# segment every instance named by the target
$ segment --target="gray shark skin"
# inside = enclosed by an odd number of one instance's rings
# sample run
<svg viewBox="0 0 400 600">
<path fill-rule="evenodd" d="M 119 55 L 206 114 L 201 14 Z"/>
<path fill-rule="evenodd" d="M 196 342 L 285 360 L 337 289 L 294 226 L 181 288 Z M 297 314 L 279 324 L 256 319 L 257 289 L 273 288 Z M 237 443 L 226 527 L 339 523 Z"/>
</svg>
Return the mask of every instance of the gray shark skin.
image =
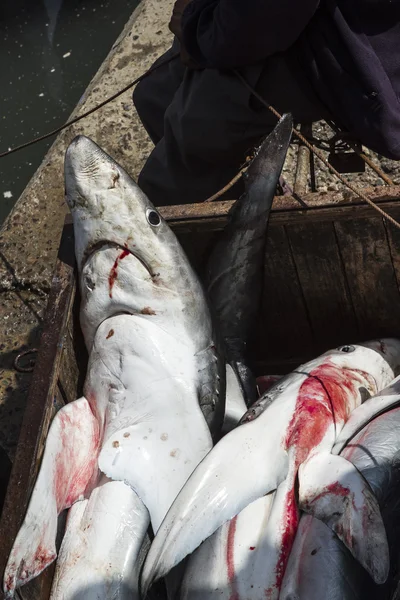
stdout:
<svg viewBox="0 0 400 600">
<path fill-rule="evenodd" d="M 255 380 L 247 364 L 246 346 L 256 325 L 260 310 L 262 295 L 263 269 L 267 227 L 272 203 L 291 137 L 293 123 L 291 115 L 287 114 L 282 117 L 271 134 L 267 137 L 258 150 L 245 176 L 245 192 L 233 206 L 228 223 L 210 255 L 206 269 L 206 286 L 212 306 L 218 320 L 220 332 L 225 342 L 227 359 L 236 372 L 241 383 L 247 407 L 257 399 Z"/>
</svg>

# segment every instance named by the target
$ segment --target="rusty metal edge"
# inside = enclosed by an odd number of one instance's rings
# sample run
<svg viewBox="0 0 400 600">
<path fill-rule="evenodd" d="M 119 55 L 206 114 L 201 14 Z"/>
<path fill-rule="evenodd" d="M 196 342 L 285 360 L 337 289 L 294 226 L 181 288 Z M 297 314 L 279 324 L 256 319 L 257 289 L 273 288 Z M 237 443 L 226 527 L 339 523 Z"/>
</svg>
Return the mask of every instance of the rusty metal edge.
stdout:
<svg viewBox="0 0 400 600">
<path fill-rule="evenodd" d="M 31 486 L 37 469 L 37 459 L 42 438 L 45 434 L 46 420 L 53 401 L 54 390 L 57 383 L 57 367 L 62 351 L 62 338 L 69 315 L 74 293 L 74 277 L 73 226 L 67 222 L 63 228 L 57 261 L 52 281 L 35 367 L 33 372 L 15 458 L 12 469 L 0 521 L 0 565 L 1 581 L 0 598 L 4 597 L 2 591 L 3 574 L 11 548 L 24 517 L 29 500 Z"/>
</svg>

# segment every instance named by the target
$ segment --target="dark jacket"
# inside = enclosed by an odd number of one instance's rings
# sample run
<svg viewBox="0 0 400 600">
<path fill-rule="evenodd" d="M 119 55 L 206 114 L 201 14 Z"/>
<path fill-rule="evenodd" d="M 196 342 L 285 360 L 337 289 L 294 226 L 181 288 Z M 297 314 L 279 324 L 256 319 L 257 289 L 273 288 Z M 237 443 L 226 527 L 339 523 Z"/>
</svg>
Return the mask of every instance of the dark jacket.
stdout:
<svg viewBox="0 0 400 600">
<path fill-rule="evenodd" d="M 186 8 L 183 17 L 183 41 L 189 53 L 201 66 L 213 68 L 228 68 L 258 63 L 279 52 L 285 52 L 300 75 L 308 78 L 320 99 L 328 108 L 338 124 L 373 150 L 390 158 L 400 159 L 400 0 L 192 0 Z"/>
</svg>

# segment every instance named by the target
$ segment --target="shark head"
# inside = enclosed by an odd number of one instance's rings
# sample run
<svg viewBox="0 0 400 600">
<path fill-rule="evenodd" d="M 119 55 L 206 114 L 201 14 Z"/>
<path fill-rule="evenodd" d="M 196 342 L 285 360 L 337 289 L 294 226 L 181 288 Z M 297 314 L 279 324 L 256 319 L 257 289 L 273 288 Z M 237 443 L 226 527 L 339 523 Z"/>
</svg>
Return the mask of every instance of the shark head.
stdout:
<svg viewBox="0 0 400 600">
<path fill-rule="evenodd" d="M 210 319 L 201 285 L 175 235 L 157 210 L 128 174 L 109 156 L 91 140 L 84 136 L 78 136 L 71 143 L 66 152 L 65 169 L 66 200 L 73 216 L 75 239 L 75 249 L 82 298 L 81 321 L 87 345 L 91 346 L 94 333 L 103 319 L 122 313 L 139 315 L 179 329 L 191 322 L 191 336 L 196 340 L 210 329 Z"/>
<path fill-rule="evenodd" d="M 371 395 L 385 387 L 400 373 L 400 340 L 393 338 L 383 338 L 359 344 L 353 344 L 343 345 L 335 349 L 330 351 L 320 358 L 329 355 L 330 362 L 342 369 L 359 371 L 369 375 L 374 384 L 375 389 L 371 390 Z"/>
</svg>

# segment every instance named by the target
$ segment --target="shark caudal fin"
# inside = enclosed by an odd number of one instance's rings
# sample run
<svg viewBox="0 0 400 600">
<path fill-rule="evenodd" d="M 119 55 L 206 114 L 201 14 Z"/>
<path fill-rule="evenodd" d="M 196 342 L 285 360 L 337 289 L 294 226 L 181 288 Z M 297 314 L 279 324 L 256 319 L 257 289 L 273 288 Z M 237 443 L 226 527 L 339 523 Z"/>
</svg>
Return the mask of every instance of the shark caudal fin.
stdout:
<svg viewBox="0 0 400 600">
<path fill-rule="evenodd" d="M 12 597 L 16 588 L 26 583 L 41 573 L 56 557 L 55 541 L 57 529 L 57 518 L 59 513 L 84 496 L 86 490 L 97 473 L 97 458 L 99 447 L 99 427 L 86 398 L 82 397 L 64 407 L 56 414 L 50 427 L 39 473 L 31 496 L 26 515 L 15 541 L 6 566 L 3 585 L 6 597 Z"/>
<path fill-rule="evenodd" d="M 255 420 L 233 430 L 218 443 L 197 467 L 174 501 L 154 539 L 144 565 L 142 576 L 142 590 L 144 598 L 151 583 L 166 574 L 186 556 L 192 552 L 224 523 L 236 515 L 251 502 L 275 489 L 284 478 L 287 471 L 287 454 L 282 448 L 277 448 L 273 440 L 263 432 L 263 421 Z"/>
<path fill-rule="evenodd" d="M 267 229 L 271 207 L 292 134 L 293 120 L 291 114 L 285 114 L 258 149 L 244 176 L 245 192 L 234 205 L 229 215 L 229 221 L 220 236 L 207 262 L 205 281 L 211 303 L 215 312 L 222 337 L 225 341 L 227 359 L 234 367 L 238 375 L 248 406 L 256 400 L 256 387 L 254 378 L 246 362 L 246 345 L 249 341 L 259 316 L 262 296 L 263 269 Z"/>
<path fill-rule="evenodd" d="M 328 453 L 324 453 L 316 455 L 299 467 L 299 505 L 300 509 L 321 520 L 332 529 L 356 559 L 368 572 L 377 584 L 385 583 L 389 570 L 389 551 L 386 533 L 378 503 L 368 484 L 352 463 L 340 456 L 335 456 Z"/>
</svg>

